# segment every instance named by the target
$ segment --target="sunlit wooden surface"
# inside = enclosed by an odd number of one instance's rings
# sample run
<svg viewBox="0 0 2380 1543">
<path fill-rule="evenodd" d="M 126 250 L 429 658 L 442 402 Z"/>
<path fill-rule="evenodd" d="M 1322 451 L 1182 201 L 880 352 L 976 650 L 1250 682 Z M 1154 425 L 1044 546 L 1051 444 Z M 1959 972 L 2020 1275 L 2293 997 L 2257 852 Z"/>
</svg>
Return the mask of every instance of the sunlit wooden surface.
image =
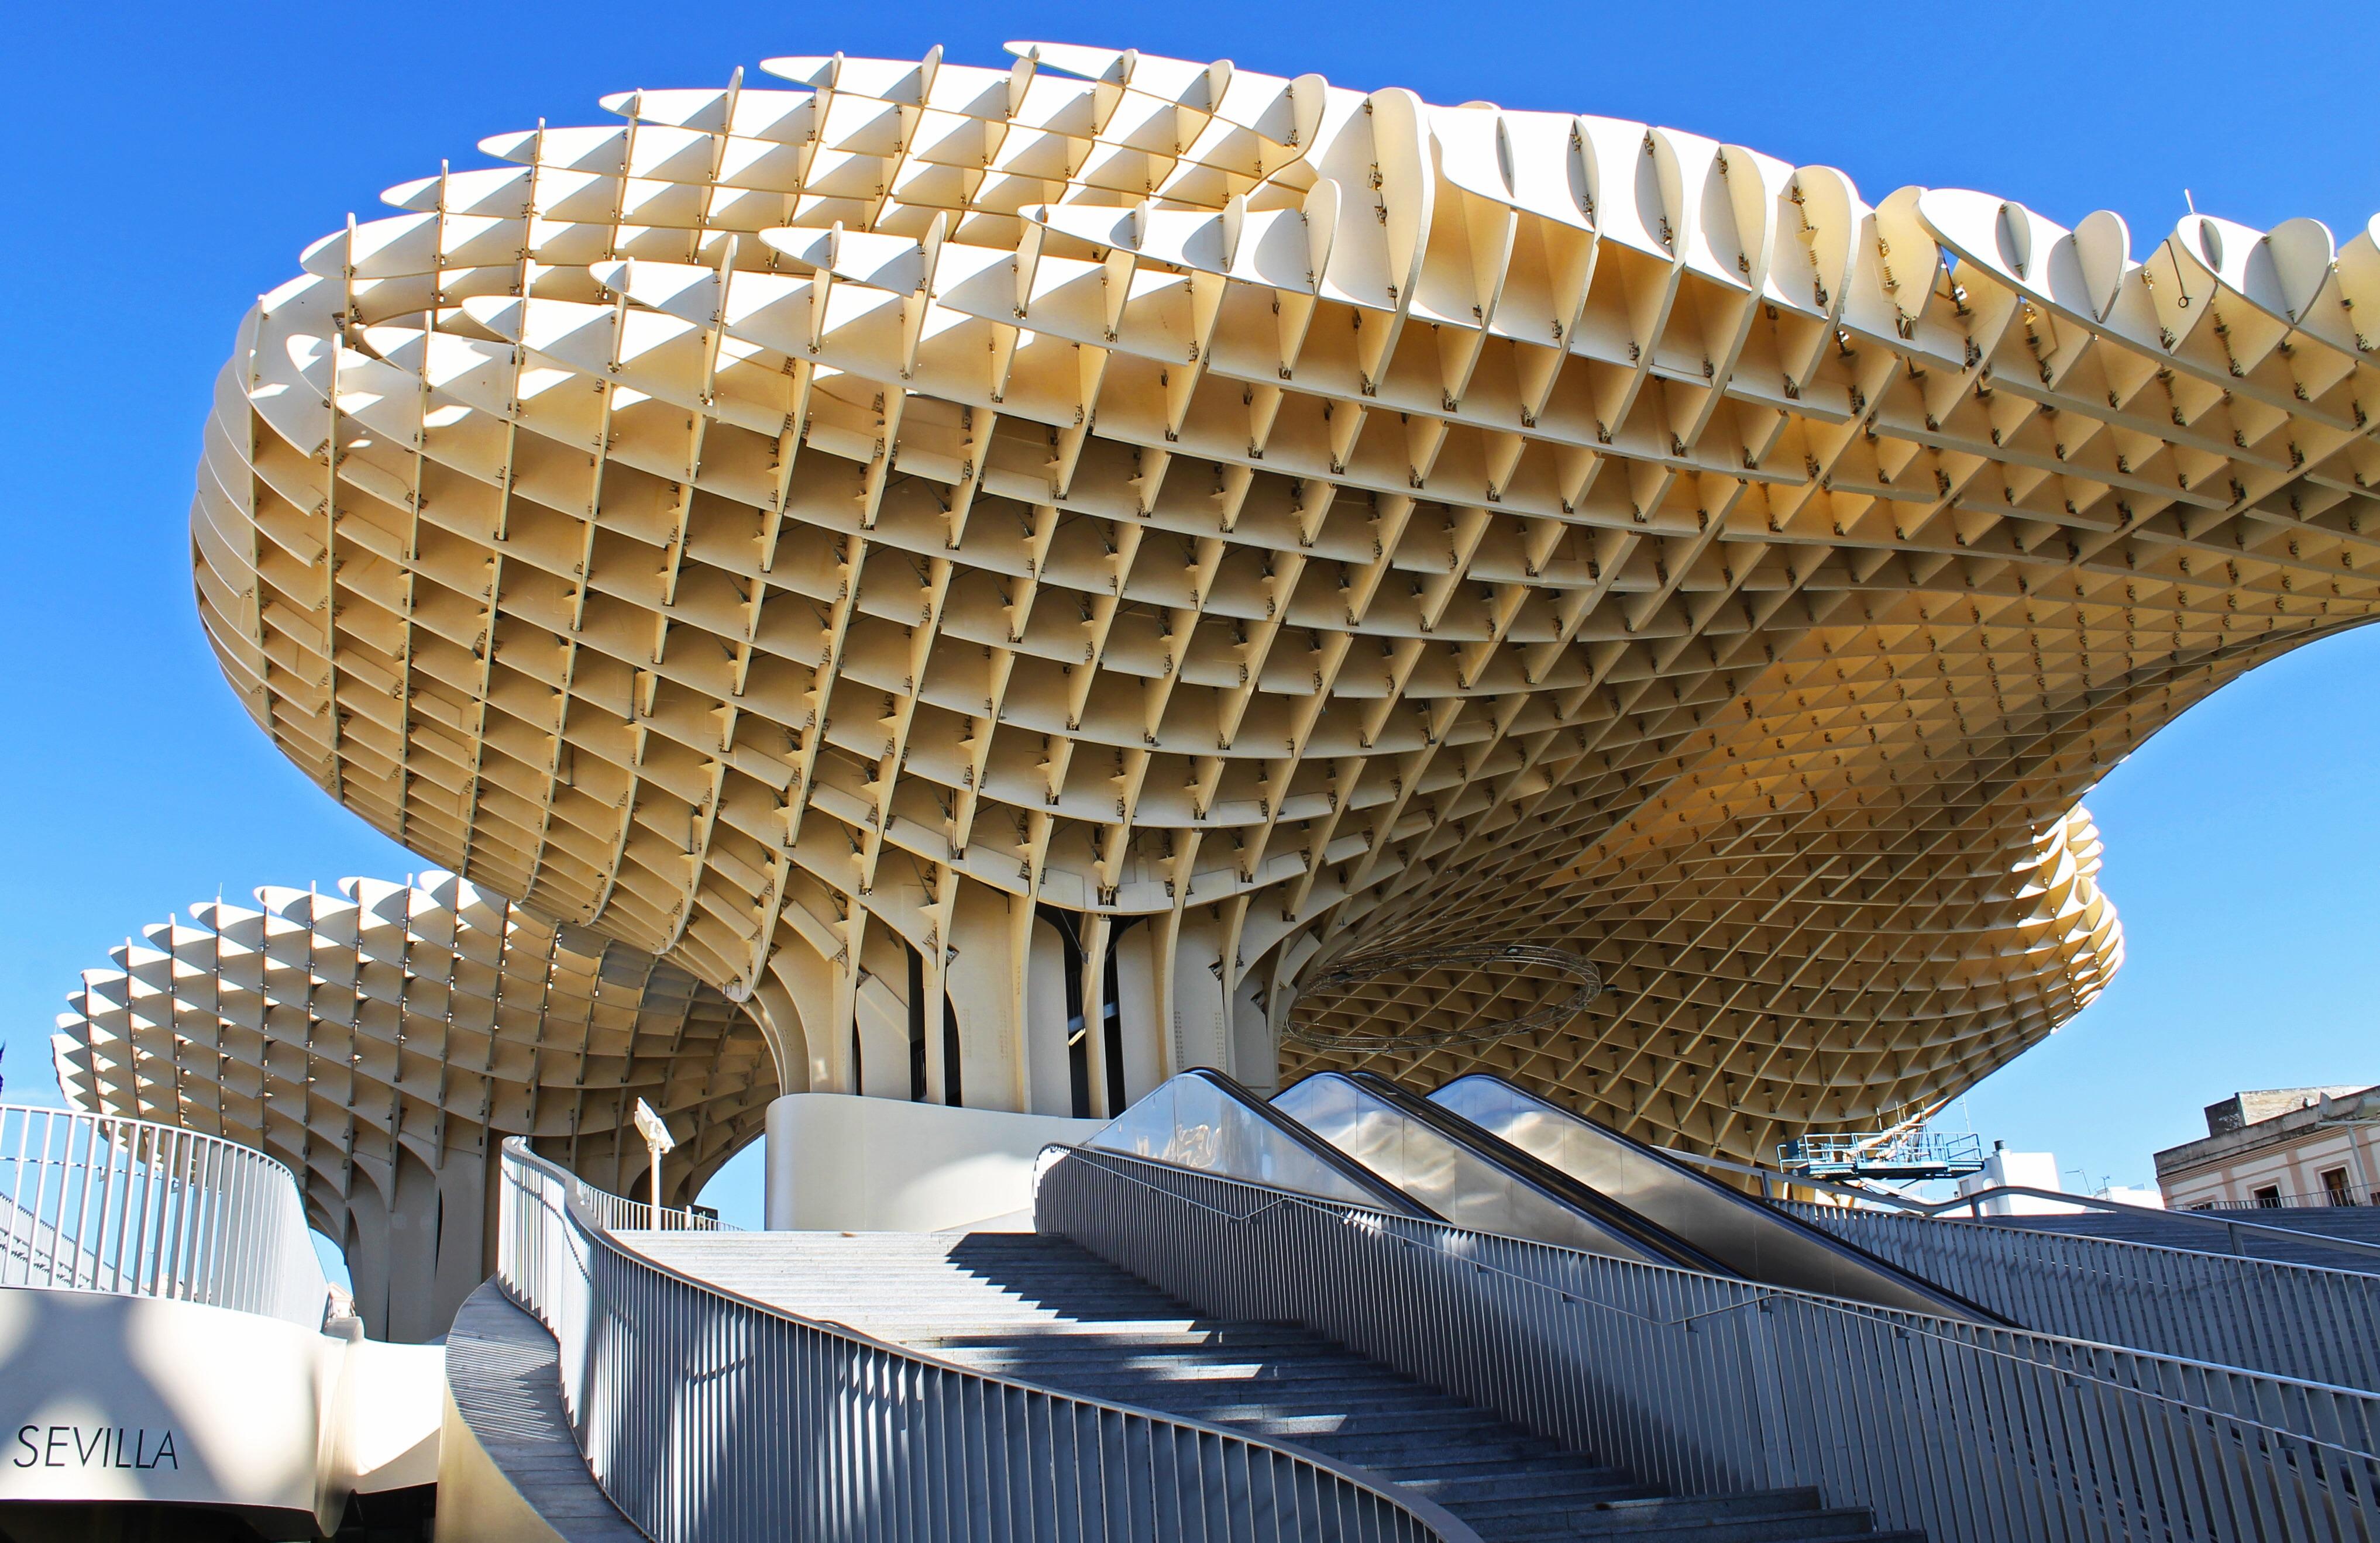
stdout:
<svg viewBox="0 0 2380 1543">
<path fill-rule="evenodd" d="M 2143 247 L 2107 212 L 2070 229 L 1985 193 L 1903 188 L 1871 207 L 1840 173 L 1638 123 L 1422 101 L 1148 55 L 1034 44 L 1006 68 L 821 57 L 770 61 L 779 84 L 625 93 L 604 127 L 528 128 L 485 143 L 503 163 L 392 188 L 396 213 L 331 234 L 249 314 L 220 385 L 193 519 L 196 589 L 224 672 L 284 752 L 378 828 L 531 911 L 661 955 L 751 1009 L 786 1088 L 911 1093 L 997 1108 L 1097 1112 L 1188 1064 L 1222 1065 L 1263 1086 L 1312 1066 L 1367 1064 L 1426 1084 L 1486 1066 L 1648 1136 L 1747 1157 L 1794 1129 L 1892 1119 L 1963 1088 L 2088 1003 L 2122 954 L 2081 796 L 2157 726 L 2258 661 L 2372 615 L 2380 246 L 2300 219 L 2265 233 L 2195 214 Z M 1296 988 L 1349 957 L 1513 943 L 1590 960 L 1605 990 L 1583 1013 L 1499 1038 L 1557 988 L 1525 973 L 1411 980 L 1362 1010 Z M 1406 1049 L 1330 1046 L 1333 1028 L 1403 1036 Z"/>
</svg>

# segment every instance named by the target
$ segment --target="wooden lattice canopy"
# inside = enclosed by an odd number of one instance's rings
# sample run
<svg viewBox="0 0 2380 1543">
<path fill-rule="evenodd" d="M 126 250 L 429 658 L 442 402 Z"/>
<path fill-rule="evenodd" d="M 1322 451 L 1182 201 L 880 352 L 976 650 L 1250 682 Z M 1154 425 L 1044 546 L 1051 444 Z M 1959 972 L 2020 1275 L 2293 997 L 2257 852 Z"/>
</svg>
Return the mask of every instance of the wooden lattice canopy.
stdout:
<svg viewBox="0 0 2380 1543">
<path fill-rule="evenodd" d="M 1988 194 L 1905 188 L 1871 207 L 1842 174 L 1636 122 L 1462 106 L 1108 50 L 1021 44 L 1012 68 L 814 57 L 768 64 L 790 86 L 639 91 L 606 100 L 618 122 L 491 139 L 499 169 L 447 172 L 390 191 L 398 213 L 331 235 L 249 317 L 221 383 L 192 523 L 199 603 L 228 678 L 285 753 L 380 829 L 534 911 L 667 958 L 754 1012 L 788 1087 L 928 1095 L 998 1108 L 1102 1109 L 1184 1065 L 1220 1064 L 1260 1083 L 1312 1066 L 1369 1064 L 1423 1084 L 1485 1065 L 1649 1136 L 1735 1153 L 1947 1096 L 2002 1063 L 2092 1000 L 2121 954 L 2080 796 L 2160 724 L 2252 664 L 2374 614 L 2380 245 L 2300 219 L 2265 233 L 2195 214 L 2142 253 L 2109 213 L 2068 228 Z M 1588 1010 L 1519 1036 L 1394 1051 L 1281 1044 L 1298 981 L 1366 954 L 1514 944 L 1582 955 L 1606 985 Z M 1396 1008 L 1416 1035 L 1475 1010 L 1456 991 Z"/>
<path fill-rule="evenodd" d="M 567 933 L 450 874 L 431 873 L 408 885 L 349 879 L 334 893 L 263 888 L 254 909 L 215 900 L 113 950 L 114 968 L 86 970 L 52 1041 L 63 1092 L 79 1109 L 180 1125 L 241 1142 L 280 1160 L 298 1176 L 311 1225 L 342 1244 L 364 1318 L 375 1333 L 413 1340 L 443 1333 L 462 1300 L 492 1269 L 497 1147 L 515 1135 L 606 1189 L 625 1194 L 647 1169 L 646 1147 L 629 1122 L 640 1098 L 689 1135 L 667 1171 L 668 1202 L 685 1205 L 735 1148 L 758 1134 L 776 1087 L 768 1047 L 747 1014 L 680 968 L 601 937 Z"/>
</svg>

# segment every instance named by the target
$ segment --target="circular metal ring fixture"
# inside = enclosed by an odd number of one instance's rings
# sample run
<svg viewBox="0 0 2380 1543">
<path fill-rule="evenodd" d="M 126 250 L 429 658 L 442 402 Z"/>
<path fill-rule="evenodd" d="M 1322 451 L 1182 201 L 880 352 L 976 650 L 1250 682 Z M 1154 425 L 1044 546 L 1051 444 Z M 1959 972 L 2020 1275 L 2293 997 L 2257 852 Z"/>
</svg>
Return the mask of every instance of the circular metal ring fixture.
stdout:
<svg viewBox="0 0 2380 1543">
<path fill-rule="evenodd" d="M 1567 1020 L 1591 1003 L 1603 989 L 1598 970 L 1584 957 L 1564 950 L 1530 944 L 1503 944 L 1388 951 L 1347 959 L 1304 984 L 1292 1002 L 1283 1041 L 1312 1050 L 1410 1051 L 1486 1043 L 1522 1035 Z M 1321 1031 L 1297 1019 L 1298 1009 L 1320 996 L 1355 995 L 1392 976 L 1404 976 L 1377 1005 L 1388 1007 L 1399 997 L 1421 991 L 1431 1003 L 1483 972 L 1541 980 L 1548 989 L 1546 999 L 1516 1014 L 1484 1024 L 1463 1024 L 1449 1029 L 1354 1028 L 1344 1032 Z M 1487 1005 L 1494 1007 L 1502 991 L 1499 987 Z M 1445 978 L 1432 984 L 1433 974 Z"/>
</svg>

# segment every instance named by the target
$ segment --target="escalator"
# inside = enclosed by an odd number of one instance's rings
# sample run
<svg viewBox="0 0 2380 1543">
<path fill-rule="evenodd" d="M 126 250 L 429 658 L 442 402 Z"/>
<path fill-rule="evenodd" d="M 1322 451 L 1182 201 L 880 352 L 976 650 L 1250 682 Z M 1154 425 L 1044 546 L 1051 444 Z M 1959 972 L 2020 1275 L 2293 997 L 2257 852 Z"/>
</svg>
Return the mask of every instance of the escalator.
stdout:
<svg viewBox="0 0 2380 1543">
<path fill-rule="evenodd" d="M 1316 1073 L 1277 1094 L 1270 1105 L 1451 1224 L 1625 1258 L 1720 1274 L 1735 1272 L 1680 1235 L 1475 1124 L 1457 1112 L 1431 1103 L 1371 1073 Z"/>
<path fill-rule="evenodd" d="M 2008 1326 L 2009 1319 L 1760 1200 L 1708 1177 L 1651 1148 L 1486 1073 L 1461 1076 L 1429 1095 L 1427 1103 L 1451 1112 L 1619 1206 L 1691 1244 L 1729 1273 L 1767 1284 L 1865 1302 L 1876 1306 Z"/>
<path fill-rule="evenodd" d="M 1097 1134 L 1086 1146 L 1373 1209 L 1593 1253 L 1971 1321 L 2006 1326 L 2010 1320 L 1764 1202 L 1729 1188 L 1649 1148 L 1482 1073 L 1457 1079 L 1426 1100 L 1373 1073 L 1318 1073 L 1265 1101 L 1224 1074 L 1199 1068 L 1171 1078 Z"/>
<path fill-rule="evenodd" d="M 1390 1213 L 1440 1221 L 1439 1214 L 1221 1072 L 1200 1068 L 1176 1075 L 1141 1099 L 1083 1144 L 1088 1149 L 1116 1151 L 1206 1172 L 1326 1198 L 1348 1201 Z"/>
<path fill-rule="evenodd" d="M 1168 1080 L 1086 1143 L 1087 1147 L 1363 1208 L 1588 1253 L 1998 1329 L 2019 1329 L 2360 1388 L 2380 1388 L 2370 1334 L 2380 1319 L 2380 1291 L 2368 1277 L 2192 1251 L 1864 1212 L 1809 1214 L 1741 1192 L 1678 1160 L 1485 1073 L 1459 1077 L 1425 1098 L 1370 1073 L 1317 1073 L 1267 1101 L 1221 1073 L 1198 1069 Z"/>
</svg>

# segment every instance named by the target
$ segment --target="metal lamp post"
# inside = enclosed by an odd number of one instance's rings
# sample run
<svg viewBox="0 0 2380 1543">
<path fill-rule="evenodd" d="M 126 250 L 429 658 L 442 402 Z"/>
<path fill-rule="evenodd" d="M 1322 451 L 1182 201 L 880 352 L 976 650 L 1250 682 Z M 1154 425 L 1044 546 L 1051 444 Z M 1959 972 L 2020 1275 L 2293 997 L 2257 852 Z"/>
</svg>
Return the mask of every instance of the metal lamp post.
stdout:
<svg viewBox="0 0 2380 1543">
<path fill-rule="evenodd" d="M 637 1102 L 634 1112 L 634 1124 L 647 1143 L 650 1162 L 650 1196 L 654 1216 L 654 1227 L 661 1228 L 665 1212 L 662 1197 L 662 1160 L 664 1153 L 673 1150 L 676 1143 L 663 1120 L 641 1097 Z"/>
</svg>

